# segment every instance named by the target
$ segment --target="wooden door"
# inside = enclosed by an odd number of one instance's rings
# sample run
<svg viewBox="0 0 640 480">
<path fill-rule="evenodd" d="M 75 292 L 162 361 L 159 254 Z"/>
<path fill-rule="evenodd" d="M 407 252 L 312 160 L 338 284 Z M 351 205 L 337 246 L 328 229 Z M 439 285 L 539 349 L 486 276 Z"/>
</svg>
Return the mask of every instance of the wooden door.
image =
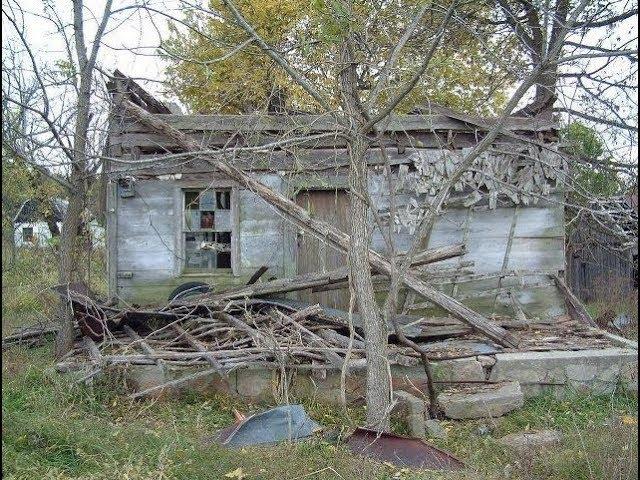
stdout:
<svg viewBox="0 0 640 480">
<path fill-rule="evenodd" d="M 327 222 L 346 233 L 350 233 L 349 214 L 349 197 L 345 190 L 339 189 L 337 190 L 308 190 L 299 192 L 296 198 L 296 203 L 309 211 L 313 217 Z M 348 265 L 346 255 L 325 244 L 307 232 L 299 230 L 297 234 L 297 274 L 328 271 Z M 299 292 L 299 299 L 333 308 L 348 310 L 349 306 L 349 289 L 313 293 L 309 291 Z"/>
</svg>

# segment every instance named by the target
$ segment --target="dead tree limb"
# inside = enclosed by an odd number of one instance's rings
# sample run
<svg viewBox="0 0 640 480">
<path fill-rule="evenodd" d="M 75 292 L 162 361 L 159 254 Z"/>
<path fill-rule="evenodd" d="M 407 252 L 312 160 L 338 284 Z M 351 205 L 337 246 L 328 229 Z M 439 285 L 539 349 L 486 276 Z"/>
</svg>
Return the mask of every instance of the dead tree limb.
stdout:
<svg viewBox="0 0 640 480">
<path fill-rule="evenodd" d="M 226 153 L 223 149 L 220 156 L 203 156 L 199 157 L 241 185 L 250 190 L 275 208 L 294 224 L 310 232 L 340 251 L 349 252 L 350 236 L 329 224 L 313 218 L 304 208 L 228 163 L 224 157 Z M 449 296 L 437 290 L 408 271 L 402 280 L 405 285 L 438 306 L 468 323 L 494 341 L 506 347 L 517 347 L 518 339 L 504 329 L 493 324 L 486 318 Z M 123 106 L 127 114 L 132 116 L 155 132 L 166 135 L 187 151 L 193 152 L 196 156 L 201 150 L 201 146 L 186 135 L 173 127 L 163 120 L 128 101 L 124 99 Z M 391 263 L 377 252 L 368 249 L 369 262 L 378 272 L 393 276 L 393 269 Z"/>
<path fill-rule="evenodd" d="M 197 350 L 197 351 L 205 353 L 209 353 L 209 351 L 203 343 L 199 341 L 195 338 L 178 324 L 173 324 L 172 327 L 175 332 L 183 338 L 189 345 Z M 228 376 L 224 368 L 213 356 L 207 355 L 205 358 L 208 363 L 221 375 L 225 377 Z"/>
<path fill-rule="evenodd" d="M 189 304 L 196 304 L 203 300 L 221 301 L 255 297 L 280 293 L 284 293 L 336 284 L 341 284 L 347 281 L 349 273 L 348 267 L 343 267 L 329 272 L 309 273 L 287 278 L 273 280 L 268 282 L 247 284 L 243 286 L 214 294 L 208 293 L 188 298 Z M 443 260 L 464 254 L 466 250 L 462 244 L 448 246 L 427 250 L 418 254 L 412 263 L 413 267 Z"/>
</svg>

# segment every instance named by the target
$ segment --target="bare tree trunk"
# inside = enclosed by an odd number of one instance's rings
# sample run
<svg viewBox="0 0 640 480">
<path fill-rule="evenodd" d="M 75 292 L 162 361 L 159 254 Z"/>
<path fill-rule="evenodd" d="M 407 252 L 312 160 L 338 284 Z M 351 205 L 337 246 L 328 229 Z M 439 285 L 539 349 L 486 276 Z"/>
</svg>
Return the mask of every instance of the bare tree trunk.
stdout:
<svg viewBox="0 0 640 480">
<path fill-rule="evenodd" d="M 83 0 L 73 0 L 75 50 L 78 58 L 79 75 L 77 106 L 73 142 L 73 157 L 69 182 L 73 188 L 69 193 L 69 205 L 64 217 L 61 236 L 59 274 L 60 283 L 66 285 L 84 279 L 81 261 L 82 217 L 87 186 L 87 138 L 90 121 L 90 102 L 93 74 L 93 67 L 95 63 L 96 46 L 92 49 L 91 57 L 88 57 L 84 34 L 83 11 Z M 73 315 L 69 305 L 63 299 L 59 309 L 60 330 L 56 339 L 56 354 L 59 358 L 73 348 Z M 105 15 L 99 29 L 99 36 L 104 29 L 112 3 L 108 0 L 105 10 Z"/>
<path fill-rule="evenodd" d="M 378 430 L 385 431 L 389 429 L 390 384 L 387 351 L 387 328 L 381 317 L 375 298 L 369 263 L 369 242 L 371 237 L 370 224 L 368 216 L 368 205 L 365 199 L 368 181 L 368 172 L 365 158 L 366 144 L 360 139 L 356 139 L 350 143 L 351 168 L 350 172 L 351 204 L 351 242 L 349 252 L 349 258 L 352 282 L 355 290 L 359 312 L 363 319 L 365 338 L 365 347 L 367 363 L 366 387 L 367 424 Z"/>
<path fill-rule="evenodd" d="M 81 217 L 84 206 L 82 196 L 73 193 L 69 198 L 69 204 L 63 219 L 63 224 L 60 239 L 59 284 L 68 285 L 82 279 L 82 275 L 79 239 L 78 232 L 81 222 Z M 73 314 L 70 304 L 62 298 L 57 312 L 60 325 L 55 344 L 55 355 L 59 358 L 72 349 L 74 340 L 73 329 Z"/>
<path fill-rule="evenodd" d="M 340 74 L 344 106 L 352 128 L 348 144 L 351 168 L 349 173 L 350 193 L 351 233 L 349 251 L 350 277 L 355 291 L 359 312 L 363 319 L 365 338 L 365 349 L 367 362 L 366 377 L 366 398 L 367 412 L 366 419 L 368 426 L 380 431 L 387 431 L 390 426 L 389 420 L 391 391 L 387 351 L 388 334 L 386 324 L 383 320 L 375 300 L 371 270 L 369 264 L 369 244 L 371 236 L 368 206 L 368 167 L 365 155 L 369 146 L 367 136 L 359 129 L 368 122 L 359 98 L 358 93 L 356 70 L 350 37 L 342 48 L 342 70 Z"/>
</svg>

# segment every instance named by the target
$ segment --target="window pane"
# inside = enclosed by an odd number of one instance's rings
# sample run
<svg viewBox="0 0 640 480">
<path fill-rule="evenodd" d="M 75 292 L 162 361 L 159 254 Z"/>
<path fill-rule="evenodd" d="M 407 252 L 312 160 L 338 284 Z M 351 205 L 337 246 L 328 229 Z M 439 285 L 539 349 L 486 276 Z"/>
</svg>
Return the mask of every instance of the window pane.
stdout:
<svg viewBox="0 0 640 480">
<path fill-rule="evenodd" d="M 232 224 L 231 217 L 231 191 L 206 189 L 198 191 L 184 191 L 185 206 L 184 215 L 185 231 L 185 268 L 198 271 L 213 271 L 217 269 L 231 269 L 231 261 Z"/>
<path fill-rule="evenodd" d="M 214 211 L 203 211 L 201 212 L 200 223 L 200 228 L 203 229 L 213 229 L 215 225 L 215 215 Z"/>
<path fill-rule="evenodd" d="M 200 210 L 211 210 L 215 209 L 215 192 L 211 190 L 207 190 L 202 192 L 200 196 Z"/>
<path fill-rule="evenodd" d="M 229 244 L 230 246 L 231 240 L 231 232 L 218 232 L 216 235 L 217 242 L 221 244 Z"/>
<path fill-rule="evenodd" d="M 217 255 L 217 268 L 231 268 L 231 253 L 229 252 L 218 252 Z"/>
<path fill-rule="evenodd" d="M 215 216 L 215 229 L 219 231 L 227 231 L 231 230 L 231 210 L 217 210 Z"/>
<path fill-rule="evenodd" d="M 196 210 L 186 210 L 185 213 L 185 230 L 195 230 L 199 229 L 200 221 L 200 211 Z"/>
<path fill-rule="evenodd" d="M 199 207 L 199 192 L 188 191 L 186 192 L 185 193 L 185 209 L 192 210 L 197 210 Z"/>
<path fill-rule="evenodd" d="M 213 233 L 204 232 L 200 233 L 189 233 L 185 234 L 185 266 L 191 269 L 210 270 L 215 268 L 215 255 L 216 253 Z"/>
<path fill-rule="evenodd" d="M 216 203 L 217 209 L 221 209 L 226 210 L 230 209 L 230 191 L 220 191 L 216 192 Z"/>
</svg>

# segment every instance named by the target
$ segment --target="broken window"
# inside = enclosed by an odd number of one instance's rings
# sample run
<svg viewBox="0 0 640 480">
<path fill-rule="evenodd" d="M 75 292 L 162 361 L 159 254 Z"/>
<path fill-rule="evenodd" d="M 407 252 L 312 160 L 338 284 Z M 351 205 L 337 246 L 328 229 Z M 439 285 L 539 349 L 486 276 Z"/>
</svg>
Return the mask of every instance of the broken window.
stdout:
<svg viewBox="0 0 640 480">
<path fill-rule="evenodd" d="M 227 189 L 208 189 L 204 190 L 188 190 L 184 192 L 184 221 L 185 269 L 189 271 L 210 271 L 222 269 L 231 269 L 231 245 L 234 238 L 231 217 L 231 191 Z"/>
</svg>

